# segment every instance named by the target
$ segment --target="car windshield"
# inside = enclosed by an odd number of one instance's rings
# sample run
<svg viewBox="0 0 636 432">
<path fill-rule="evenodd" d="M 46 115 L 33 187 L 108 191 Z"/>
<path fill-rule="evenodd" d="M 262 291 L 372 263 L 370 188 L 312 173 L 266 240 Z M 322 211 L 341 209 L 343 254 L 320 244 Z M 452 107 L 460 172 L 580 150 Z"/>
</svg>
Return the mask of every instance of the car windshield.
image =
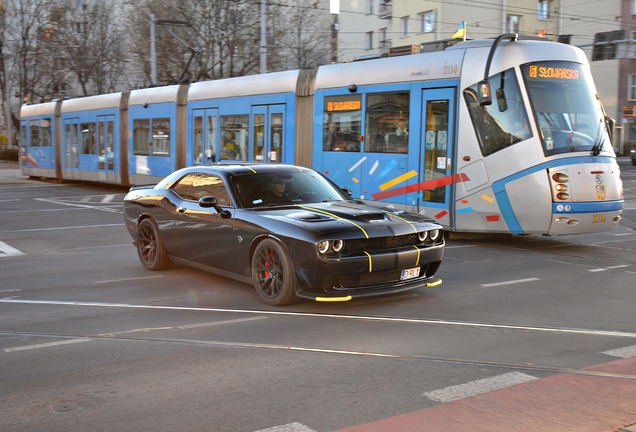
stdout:
<svg viewBox="0 0 636 432">
<path fill-rule="evenodd" d="M 242 208 L 296 204 L 301 204 L 348 200 L 349 198 L 344 192 L 319 173 L 308 170 L 293 170 L 265 173 L 255 173 L 236 175 L 232 177 L 232 183 Z"/>
<path fill-rule="evenodd" d="M 612 147 L 605 129 L 603 111 L 596 95 L 589 70 L 580 64 L 568 62 L 540 62 L 527 64 L 521 67 L 527 89 L 541 135 L 545 155 L 583 151 L 597 154 L 602 150 L 611 151 Z"/>
</svg>

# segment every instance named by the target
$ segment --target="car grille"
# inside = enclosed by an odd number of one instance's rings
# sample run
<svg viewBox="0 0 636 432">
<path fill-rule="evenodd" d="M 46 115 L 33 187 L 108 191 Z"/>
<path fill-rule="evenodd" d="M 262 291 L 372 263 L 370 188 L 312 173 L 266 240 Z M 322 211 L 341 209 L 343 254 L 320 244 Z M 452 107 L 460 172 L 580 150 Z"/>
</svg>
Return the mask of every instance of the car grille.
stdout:
<svg viewBox="0 0 636 432">
<path fill-rule="evenodd" d="M 343 253 L 348 253 L 360 251 L 370 251 L 377 250 L 392 249 L 414 245 L 421 245 L 422 243 L 418 238 L 417 234 L 409 234 L 405 235 L 364 239 L 346 240 Z"/>
<path fill-rule="evenodd" d="M 400 282 L 401 269 L 392 269 L 392 270 L 342 275 L 334 278 L 333 283 L 333 289 L 338 290 L 356 289 L 362 287 L 370 287 Z M 434 274 L 439 266 L 440 262 L 434 262 L 421 267 L 420 277 L 408 280 L 404 282 L 409 282 L 414 281 L 428 277 Z"/>
</svg>

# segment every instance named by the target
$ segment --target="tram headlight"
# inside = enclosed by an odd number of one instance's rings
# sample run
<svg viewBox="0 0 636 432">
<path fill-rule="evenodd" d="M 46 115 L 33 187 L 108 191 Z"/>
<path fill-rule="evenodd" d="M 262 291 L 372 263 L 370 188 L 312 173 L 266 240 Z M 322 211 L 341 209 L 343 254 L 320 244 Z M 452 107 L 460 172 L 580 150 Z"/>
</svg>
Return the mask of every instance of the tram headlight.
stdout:
<svg viewBox="0 0 636 432">
<path fill-rule="evenodd" d="M 567 185 L 563 184 L 557 184 L 555 187 L 556 190 L 560 192 L 563 192 L 568 190 L 568 189 Z"/>
<path fill-rule="evenodd" d="M 564 192 L 560 192 L 556 194 L 556 198 L 560 200 L 568 200 L 569 198 L 569 194 Z"/>
<path fill-rule="evenodd" d="M 556 182 L 561 183 L 569 181 L 569 177 L 567 174 L 563 173 L 555 173 L 552 175 L 552 179 Z"/>
<path fill-rule="evenodd" d="M 429 236 L 432 241 L 436 241 L 440 238 L 441 232 L 439 229 L 434 229 L 429 232 Z"/>
</svg>

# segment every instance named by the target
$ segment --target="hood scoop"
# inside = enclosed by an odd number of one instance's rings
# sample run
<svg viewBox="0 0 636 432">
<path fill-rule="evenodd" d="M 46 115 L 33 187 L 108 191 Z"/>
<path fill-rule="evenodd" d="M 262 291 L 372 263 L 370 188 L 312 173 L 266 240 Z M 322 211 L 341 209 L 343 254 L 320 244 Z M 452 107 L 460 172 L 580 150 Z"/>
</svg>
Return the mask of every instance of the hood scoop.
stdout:
<svg viewBox="0 0 636 432">
<path fill-rule="evenodd" d="M 305 211 L 295 212 L 285 215 L 289 218 L 294 219 L 299 221 L 310 222 L 317 222 L 329 220 L 332 220 L 332 218 L 322 214 L 313 212 Z"/>
<path fill-rule="evenodd" d="M 366 212 L 354 215 L 355 218 L 360 220 L 367 221 L 383 220 L 387 219 L 385 213 L 381 212 Z"/>
</svg>

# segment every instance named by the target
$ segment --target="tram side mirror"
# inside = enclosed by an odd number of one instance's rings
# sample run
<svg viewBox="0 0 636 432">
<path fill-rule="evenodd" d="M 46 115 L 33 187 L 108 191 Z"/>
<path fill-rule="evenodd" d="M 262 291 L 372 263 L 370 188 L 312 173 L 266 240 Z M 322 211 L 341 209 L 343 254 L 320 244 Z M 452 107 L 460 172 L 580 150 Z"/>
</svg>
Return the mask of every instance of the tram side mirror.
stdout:
<svg viewBox="0 0 636 432">
<path fill-rule="evenodd" d="M 508 108 L 507 102 L 505 97 L 505 93 L 503 88 L 500 88 L 496 90 L 496 96 L 498 108 L 500 112 L 505 112 Z"/>
<path fill-rule="evenodd" d="M 479 101 L 479 106 L 486 106 L 492 104 L 492 98 L 491 93 L 490 84 L 488 80 L 483 80 L 478 83 L 478 87 L 479 91 L 478 93 Z"/>
</svg>

